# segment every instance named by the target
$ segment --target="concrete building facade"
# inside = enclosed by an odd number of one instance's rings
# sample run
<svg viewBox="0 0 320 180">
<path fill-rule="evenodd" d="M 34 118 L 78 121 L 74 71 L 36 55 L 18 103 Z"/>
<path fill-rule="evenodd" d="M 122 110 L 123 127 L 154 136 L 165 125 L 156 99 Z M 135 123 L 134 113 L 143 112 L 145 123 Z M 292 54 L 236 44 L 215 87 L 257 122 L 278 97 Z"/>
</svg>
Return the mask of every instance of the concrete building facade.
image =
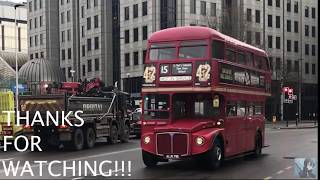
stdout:
<svg viewBox="0 0 320 180">
<path fill-rule="evenodd" d="M 134 98 L 138 100 L 134 103 L 138 105 L 140 96 L 142 81 L 142 76 L 144 65 L 144 59 L 146 55 L 147 38 L 154 32 L 162 29 L 179 26 L 187 26 L 191 25 L 208 26 L 221 31 L 222 26 L 221 13 L 221 0 L 208 0 L 204 1 L 194 0 L 120 0 L 120 30 L 121 40 L 120 44 L 121 60 L 121 82 L 124 90 L 131 93 Z"/>
</svg>

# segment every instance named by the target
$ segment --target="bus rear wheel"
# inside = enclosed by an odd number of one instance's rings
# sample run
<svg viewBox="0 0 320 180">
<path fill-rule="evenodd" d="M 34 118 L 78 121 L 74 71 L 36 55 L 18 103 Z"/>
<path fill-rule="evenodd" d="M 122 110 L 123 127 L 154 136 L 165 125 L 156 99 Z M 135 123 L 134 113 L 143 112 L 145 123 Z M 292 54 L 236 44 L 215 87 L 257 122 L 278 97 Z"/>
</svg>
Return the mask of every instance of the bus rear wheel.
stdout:
<svg viewBox="0 0 320 180">
<path fill-rule="evenodd" d="M 157 165 L 158 161 L 157 157 L 143 150 L 142 153 L 143 161 L 146 166 L 150 168 L 155 167 Z"/>
<path fill-rule="evenodd" d="M 71 141 L 69 142 L 65 142 L 64 145 L 67 149 L 74 150 L 79 151 L 77 150 L 82 150 L 84 146 L 84 141 L 85 141 L 83 130 L 80 128 L 76 128 L 73 133 L 73 136 Z"/>
<path fill-rule="evenodd" d="M 86 131 L 85 142 L 85 146 L 90 149 L 94 147 L 96 139 L 96 136 L 93 128 L 91 127 L 89 127 Z"/>
</svg>

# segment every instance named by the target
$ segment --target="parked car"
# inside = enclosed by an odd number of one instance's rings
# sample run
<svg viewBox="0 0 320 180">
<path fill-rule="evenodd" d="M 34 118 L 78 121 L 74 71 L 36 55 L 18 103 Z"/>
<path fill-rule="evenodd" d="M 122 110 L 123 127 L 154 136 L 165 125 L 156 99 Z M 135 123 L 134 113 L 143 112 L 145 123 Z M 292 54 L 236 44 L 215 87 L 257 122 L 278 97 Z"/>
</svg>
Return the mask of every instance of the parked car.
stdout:
<svg viewBox="0 0 320 180">
<path fill-rule="evenodd" d="M 136 137 L 140 137 L 141 133 L 141 123 L 140 119 L 142 112 L 142 108 L 137 108 L 133 111 L 130 126 L 131 124 L 131 133 L 132 135 L 136 135 Z"/>
</svg>

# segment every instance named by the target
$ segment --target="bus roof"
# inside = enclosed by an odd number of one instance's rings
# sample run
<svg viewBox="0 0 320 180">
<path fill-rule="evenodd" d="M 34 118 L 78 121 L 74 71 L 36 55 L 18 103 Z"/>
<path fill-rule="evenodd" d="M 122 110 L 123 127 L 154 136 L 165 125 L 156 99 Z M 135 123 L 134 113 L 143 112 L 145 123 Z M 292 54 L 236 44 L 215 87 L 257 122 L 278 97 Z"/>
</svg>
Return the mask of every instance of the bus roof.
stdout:
<svg viewBox="0 0 320 180">
<path fill-rule="evenodd" d="M 223 34 L 213 29 L 207 27 L 197 26 L 184 26 L 182 27 L 178 27 L 170 28 L 158 31 L 152 34 L 149 39 L 148 42 L 152 43 L 157 42 L 171 41 L 188 40 L 202 39 L 206 39 L 210 38 L 219 39 L 234 45 L 257 51 L 266 55 L 265 51 L 263 50 L 253 46 L 245 43 L 229 36 Z"/>
</svg>

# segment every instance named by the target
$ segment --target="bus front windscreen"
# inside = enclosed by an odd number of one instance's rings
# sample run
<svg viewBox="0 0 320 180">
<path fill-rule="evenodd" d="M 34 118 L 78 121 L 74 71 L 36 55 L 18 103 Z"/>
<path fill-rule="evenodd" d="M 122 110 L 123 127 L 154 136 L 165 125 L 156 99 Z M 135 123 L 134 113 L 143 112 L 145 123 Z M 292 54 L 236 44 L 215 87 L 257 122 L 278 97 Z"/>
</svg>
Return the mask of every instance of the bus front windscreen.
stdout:
<svg viewBox="0 0 320 180">
<path fill-rule="evenodd" d="M 143 115 L 145 120 L 155 120 L 168 119 L 169 117 L 169 95 L 165 94 L 149 94 L 151 95 L 146 95 L 144 98 L 144 110 Z"/>
<path fill-rule="evenodd" d="M 150 59 L 151 61 L 158 60 L 171 60 L 176 59 L 176 48 L 174 44 L 153 44 L 155 45 L 151 45 L 150 54 Z"/>
</svg>

